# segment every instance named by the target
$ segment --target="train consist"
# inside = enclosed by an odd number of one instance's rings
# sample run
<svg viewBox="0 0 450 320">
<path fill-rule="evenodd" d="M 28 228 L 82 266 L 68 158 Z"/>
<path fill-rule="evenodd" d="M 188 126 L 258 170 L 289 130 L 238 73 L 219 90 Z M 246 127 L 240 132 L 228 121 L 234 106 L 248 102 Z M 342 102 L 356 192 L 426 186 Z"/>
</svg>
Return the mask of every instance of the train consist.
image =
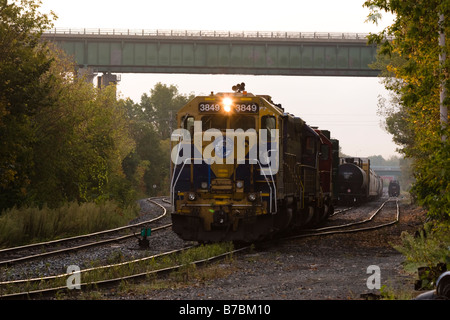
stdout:
<svg viewBox="0 0 450 320">
<path fill-rule="evenodd" d="M 400 184 L 398 180 L 391 180 L 388 187 L 388 193 L 389 197 L 398 197 L 400 193 Z"/>
<path fill-rule="evenodd" d="M 359 204 L 371 200 L 379 199 L 382 195 L 383 189 L 383 181 L 370 167 L 370 160 L 367 158 L 352 158 L 342 158 L 338 170 L 338 200 L 340 203 L 351 204 Z"/>
<path fill-rule="evenodd" d="M 254 242 L 293 228 L 316 224 L 326 219 L 333 211 L 338 198 L 339 140 L 331 139 L 329 131 L 308 126 L 302 119 L 286 112 L 267 95 L 255 95 L 245 91 L 245 84 L 239 84 L 233 87 L 233 92 L 197 96 L 179 110 L 177 114 L 177 128 L 172 135 L 171 174 L 172 229 L 183 239 L 202 242 L 227 241 Z"/>
</svg>

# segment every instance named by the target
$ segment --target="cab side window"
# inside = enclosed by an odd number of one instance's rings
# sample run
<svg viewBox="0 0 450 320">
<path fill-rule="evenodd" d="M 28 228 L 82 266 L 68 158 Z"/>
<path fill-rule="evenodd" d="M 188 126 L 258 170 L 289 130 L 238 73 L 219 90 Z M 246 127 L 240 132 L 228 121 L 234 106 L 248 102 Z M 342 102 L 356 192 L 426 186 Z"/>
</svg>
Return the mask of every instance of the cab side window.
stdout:
<svg viewBox="0 0 450 320">
<path fill-rule="evenodd" d="M 194 122 L 195 120 L 193 116 L 187 116 L 183 118 L 182 123 L 182 128 L 188 130 L 190 134 L 190 138 L 192 139 L 194 134 Z"/>
<path fill-rule="evenodd" d="M 267 141 L 271 141 L 271 140 L 276 137 L 272 137 L 271 132 L 271 130 L 276 129 L 276 118 L 273 116 L 263 116 L 261 119 L 261 129 L 266 129 L 267 131 Z"/>
<path fill-rule="evenodd" d="M 307 137 L 306 140 L 306 150 L 305 150 L 307 154 L 315 154 L 316 149 L 315 142 L 315 141 L 313 137 Z"/>
</svg>

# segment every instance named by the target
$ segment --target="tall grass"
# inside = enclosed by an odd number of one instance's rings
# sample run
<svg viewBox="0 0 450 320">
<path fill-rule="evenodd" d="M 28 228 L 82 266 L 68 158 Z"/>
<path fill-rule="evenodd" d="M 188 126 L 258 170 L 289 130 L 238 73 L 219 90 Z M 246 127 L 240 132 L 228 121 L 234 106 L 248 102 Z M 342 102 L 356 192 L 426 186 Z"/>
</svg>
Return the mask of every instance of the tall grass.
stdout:
<svg viewBox="0 0 450 320">
<path fill-rule="evenodd" d="M 48 240 L 81 234 L 94 232 L 124 225 L 130 220 L 137 216 L 139 210 L 137 206 L 129 207 L 125 209 L 120 208 L 114 201 L 106 201 L 100 204 L 92 203 L 78 203 L 74 202 L 68 203 L 59 208 L 51 209 L 45 206 L 42 209 L 33 207 L 13 208 L 4 212 L 0 216 L 0 246 L 7 247 Z"/>
</svg>

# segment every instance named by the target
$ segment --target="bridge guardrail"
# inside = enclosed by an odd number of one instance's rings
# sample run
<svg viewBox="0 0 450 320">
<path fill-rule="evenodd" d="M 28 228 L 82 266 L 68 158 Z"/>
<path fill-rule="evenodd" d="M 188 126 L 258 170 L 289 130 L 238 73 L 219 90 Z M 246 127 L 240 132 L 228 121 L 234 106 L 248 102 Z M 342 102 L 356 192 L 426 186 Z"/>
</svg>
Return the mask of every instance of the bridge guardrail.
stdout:
<svg viewBox="0 0 450 320">
<path fill-rule="evenodd" d="M 276 39 L 299 40 L 305 39 L 308 40 L 367 40 L 368 33 L 355 33 L 299 32 L 290 32 L 254 31 L 213 31 L 191 30 L 172 30 L 120 29 L 94 29 L 90 28 L 72 29 L 54 28 L 43 34 L 48 35 L 81 35 L 94 36 L 98 35 L 105 36 L 134 36 L 149 37 L 204 38 L 218 38 L 263 39 Z"/>
</svg>

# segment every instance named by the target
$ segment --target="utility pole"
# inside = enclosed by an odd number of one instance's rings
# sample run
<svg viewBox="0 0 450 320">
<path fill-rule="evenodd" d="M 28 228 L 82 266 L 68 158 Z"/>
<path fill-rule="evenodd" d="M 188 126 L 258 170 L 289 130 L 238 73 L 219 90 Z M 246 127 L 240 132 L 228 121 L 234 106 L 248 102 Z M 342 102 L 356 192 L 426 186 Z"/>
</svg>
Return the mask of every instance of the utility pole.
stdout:
<svg viewBox="0 0 450 320">
<path fill-rule="evenodd" d="M 439 61 L 441 69 L 441 75 L 443 72 L 445 76 L 446 49 L 445 24 L 444 14 L 439 14 L 439 46 L 440 48 Z M 448 112 L 447 108 L 444 104 L 444 100 L 446 99 L 446 90 L 445 86 L 446 82 L 446 78 L 442 76 L 440 86 L 440 119 L 441 127 L 443 128 L 447 126 L 448 118 Z M 445 141 L 447 137 L 444 134 L 441 138 L 442 141 Z"/>
</svg>

